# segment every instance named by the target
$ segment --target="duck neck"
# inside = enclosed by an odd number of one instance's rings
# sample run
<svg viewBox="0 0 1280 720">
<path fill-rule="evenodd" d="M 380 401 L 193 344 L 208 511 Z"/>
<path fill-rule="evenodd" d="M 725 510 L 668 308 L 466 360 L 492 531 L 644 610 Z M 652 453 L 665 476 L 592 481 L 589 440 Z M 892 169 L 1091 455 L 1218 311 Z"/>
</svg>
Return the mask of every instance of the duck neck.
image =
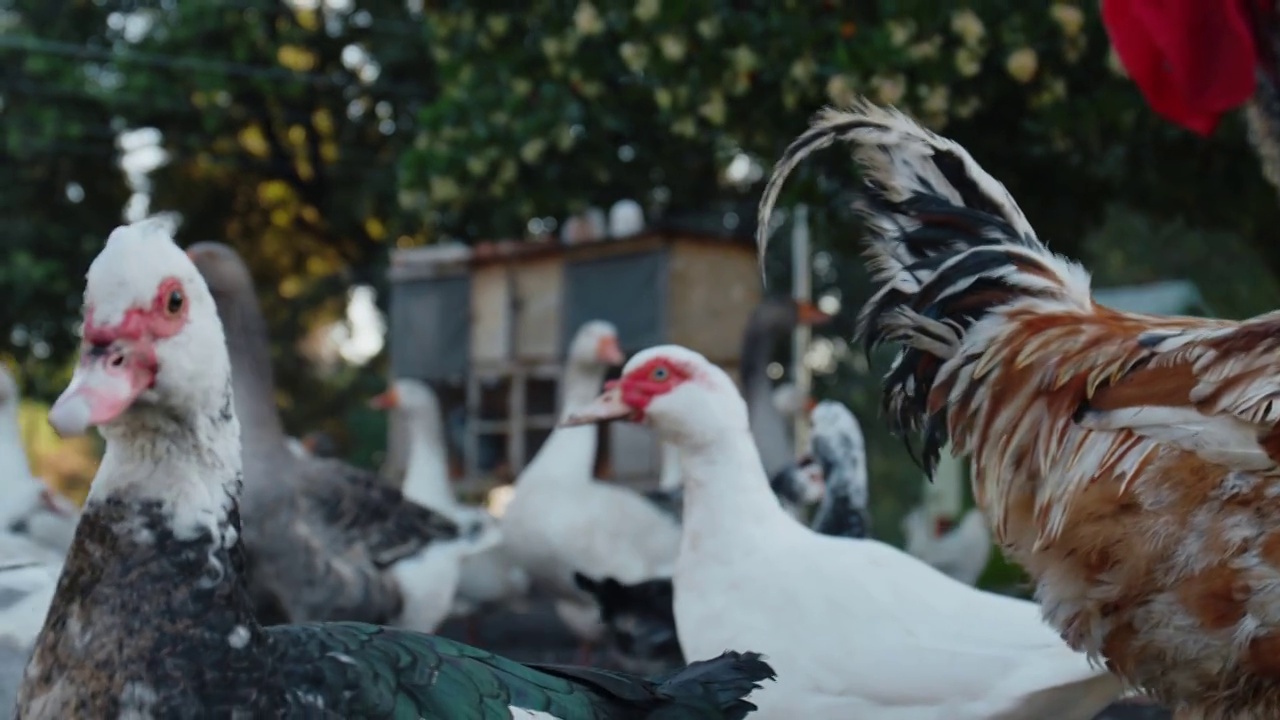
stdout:
<svg viewBox="0 0 1280 720">
<path fill-rule="evenodd" d="M 246 588 L 238 506 L 242 477 L 238 423 L 232 408 L 231 386 L 228 381 L 220 402 L 209 412 L 180 417 L 169 410 L 139 409 L 113 426 L 102 428 L 108 445 L 84 509 L 52 603 L 59 610 L 78 613 L 80 622 L 103 622 L 103 627 L 91 629 L 114 638 L 125 632 L 160 642 L 153 625 L 160 620 L 175 633 L 221 633 L 220 642 L 235 649 L 262 638 Z M 112 598 L 128 598 L 129 613 L 113 605 Z M 83 603 L 93 603 L 94 613 L 79 612 Z M 52 609 L 46 630 L 59 622 Z"/>
<path fill-rule="evenodd" d="M 223 295 L 218 298 L 219 311 L 226 335 L 232 370 L 235 410 L 241 424 L 241 439 L 246 456 L 258 457 L 268 453 L 287 453 L 285 432 L 275 403 L 275 390 L 266 321 L 257 300 L 250 291 Z"/>
<path fill-rule="evenodd" d="M 751 430 L 767 475 L 771 477 L 789 465 L 793 460 L 786 420 L 773 404 L 773 385 L 767 374 L 767 368 L 780 331 L 767 325 L 754 317 L 745 332 L 740 360 L 740 369 L 745 399 L 747 403 Z"/>
<path fill-rule="evenodd" d="M 404 496 L 416 503 L 441 512 L 449 512 L 456 508 L 457 501 L 449 484 L 448 465 L 440 418 L 437 411 L 434 418 L 429 408 L 415 408 L 406 412 L 405 421 L 408 438 L 408 458 L 403 489 Z"/>
<path fill-rule="evenodd" d="M 708 538 L 733 538 L 735 542 L 760 536 L 760 529 L 791 521 L 772 492 L 749 431 L 744 427 L 734 432 L 719 433 L 692 441 L 686 439 L 680 443 L 680 467 L 684 482 L 683 524 L 685 528 L 698 528 L 698 533 L 684 533 L 684 543 L 688 546 L 693 535 L 703 539 L 700 545 Z"/>
<path fill-rule="evenodd" d="M 593 480 L 599 430 L 596 424 L 555 428 L 520 475 L 519 482 L 526 484 L 579 484 Z M 600 391 L 607 369 L 599 364 L 569 363 L 564 370 L 560 419 L 566 418 L 573 410 L 591 402 Z"/>
<path fill-rule="evenodd" d="M 667 442 L 660 442 L 661 466 L 658 487 L 664 491 L 673 492 L 682 487 L 682 481 L 679 452 L 674 444 Z"/>
</svg>

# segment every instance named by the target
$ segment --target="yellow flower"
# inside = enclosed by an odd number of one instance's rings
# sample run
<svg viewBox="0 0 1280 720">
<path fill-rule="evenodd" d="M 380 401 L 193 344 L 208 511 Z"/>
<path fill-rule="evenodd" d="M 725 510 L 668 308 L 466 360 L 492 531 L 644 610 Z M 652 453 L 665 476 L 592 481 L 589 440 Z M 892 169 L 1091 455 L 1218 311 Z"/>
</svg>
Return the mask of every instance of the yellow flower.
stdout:
<svg viewBox="0 0 1280 720">
<path fill-rule="evenodd" d="M 727 108 L 724 97 L 720 92 L 714 90 L 709 93 L 707 100 L 698 108 L 698 113 L 705 118 L 713 125 L 718 126 L 723 125 L 727 115 Z"/>
<path fill-rule="evenodd" d="M 734 69 L 740 72 L 750 72 L 754 70 L 758 67 L 758 58 L 751 48 L 745 45 L 739 45 L 729 52 L 729 57 L 730 63 Z"/>
<path fill-rule="evenodd" d="M 1028 83 L 1033 79 L 1038 69 L 1038 56 L 1032 48 L 1024 47 L 1011 53 L 1006 60 L 1006 68 L 1009 74 L 1020 83 Z"/>
<path fill-rule="evenodd" d="M 921 108 L 925 113 L 944 116 L 948 113 L 950 102 L 949 89 L 945 84 L 932 87 L 923 86 L 917 90 L 923 98 Z"/>
<path fill-rule="evenodd" d="M 985 26 L 976 13 L 970 9 L 966 8 L 952 14 L 950 26 L 952 31 L 962 40 L 964 44 L 971 47 L 976 45 L 985 37 Z"/>
<path fill-rule="evenodd" d="M 895 47 L 901 47 L 906 45 L 913 38 L 916 31 L 916 27 L 914 21 L 910 19 L 904 20 L 891 20 L 886 23 L 889 33 L 890 42 Z"/>
<path fill-rule="evenodd" d="M 647 64 L 649 59 L 649 48 L 641 43 L 634 41 L 629 41 L 621 44 L 618 49 L 620 55 L 624 63 L 631 72 L 636 73 L 642 73 Z"/>
<path fill-rule="evenodd" d="M 450 177 L 446 176 L 435 175 L 430 178 L 429 183 L 429 193 L 433 201 L 437 203 L 446 203 L 461 197 L 461 189 L 457 182 Z"/>
<path fill-rule="evenodd" d="M 471 154 L 466 161 L 466 166 L 468 171 L 472 176 L 479 177 L 485 175 L 488 170 L 488 163 L 487 159 L 480 155 L 476 154 Z"/>
<path fill-rule="evenodd" d="M 524 143 L 519 152 L 521 159 L 527 164 L 532 165 L 536 163 L 542 156 L 547 147 L 547 141 L 540 137 L 535 137 Z"/>
<path fill-rule="evenodd" d="M 667 87 L 659 87 L 654 90 L 654 96 L 655 104 L 662 110 L 669 110 L 673 101 L 673 94 Z"/>
<path fill-rule="evenodd" d="M 936 35 L 928 40 L 917 42 L 908 47 L 907 54 L 910 59 L 919 61 L 933 59 L 938 57 L 944 40 L 939 36 Z"/>
<path fill-rule="evenodd" d="M 667 33 L 660 36 L 658 40 L 658 46 L 664 58 L 672 62 L 679 62 L 684 59 L 687 49 L 687 43 L 685 39 L 682 35 L 674 33 Z"/>
<path fill-rule="evenodd" d="M 584 0 L 578 4 L 574 14 L 574 24 L 579 33 L 588 36 L 599 34 L 604 31 L 604 22 L 597 9 L 589 2 Z"/>
<path fill-rule="evenodd" d="M 502 160 L 498 171 L 495 178 L 499 183 L 508 184 L 515 180 L 518 171 L 516 163 L 509 157 Z"/>
<path fill-rule="evenodd" d="M 520 77 L 511 80 L 511 91 L 518 97 L 526 97 L 531 94 L 533 88 L 533 84 L 530 80 Z"/>
<path fill-rule="evenodd" d="M 493 36 L 499 38 L 504 36 L 510 25 L 509 16 L 502 14 L 491 14 L 486 19 L 486 25 Z"/>
<path fill-rule="evenodd" d="M 870 83 L 880 104 L 893 105 L 899 103 L 906 93 L 906 79 L 901 73 L 890 76 L 877 75 L 872 77 Z"/>
<path fill-rule="evenodd" d="M 965 119 L 972 117 L 981 108 L 981 102 L 977 96 L 971 96 L 960 101 L 954 105 L 954 116 Z"/>
<path fill-rule="evenodd" d="M 713 16 L 700 20 L 697 24 L 697 32 L 703 38 L 709 40 L 716 38 L 719 34 L 720 30 L 720 20 L 718 16 Z"/>
<path fill-rule="evenodd" d="M 1085 20 L 1084 15 L 1080 8 L 1074 5 L 1056 1 L 1051 7 L 1049 12 L 1054 21 L 1058 24 L 1066 37 L 1073 37 L 1081 33 Z"/>
<path fill-rule="evenodd" d="M 557 148 L 561 151 L 567 151 L 575 144 L 576 140 L 570 126 L 566 124 L 560 124 L 556 130 L 555 137 L 555 143 Z"/>
<path fill-rule="evenodd" d="M 807 54 L 792 62 L 789 73 L 792 79 L 801 84 L 808 84 L 813 78 L 816 73 L 817 65 L 812 55 Z"/>
<path fill-rule="evenodd" d="M 674 135 L 690 138 L 694 137 L 697 132 L 697 127 L 695 119 L 689 116 L 685 116 L 672 123 L 671 130 Z"/>
<path fill-rule="evenodd" d="M 955 52 L 955 65 L 958 73 L 961 77 L 970 78 L 978 75 L 981 70 L 981 56 L 974 48 L 962 47 Z"/>
<path fill-rule="evenodd" d="M 1110 70 L 1116 75 L 1122 78 L 1128 78 L 1128 74 L 1121 60 L 1115 50 L 1114 45 L 1108 49 L 1107 65 Z"/>
<path fill-rule="evenodd" d="M 633 15 L 642 22 L 647 22 L 657 17 L 661 10 L 661 0 L 637 0 Z"/>
<path fill-rule="evenodd" d="M 845 107 L 851 105 L 856 98 L 856 90 L 853 77 L 842 74 L 837 74 L 829 78 L 826 87 L 826 93 L 829 100 L 837 107 Z"/>
</svg>

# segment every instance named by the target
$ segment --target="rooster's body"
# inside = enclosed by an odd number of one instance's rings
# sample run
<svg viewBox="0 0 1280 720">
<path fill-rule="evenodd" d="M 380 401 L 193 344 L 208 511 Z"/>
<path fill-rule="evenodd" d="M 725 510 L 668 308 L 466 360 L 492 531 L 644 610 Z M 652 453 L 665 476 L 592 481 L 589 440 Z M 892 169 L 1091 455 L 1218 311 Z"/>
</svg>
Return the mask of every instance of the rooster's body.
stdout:
<svg viewBox="0 0 1280 720">
<path fill-rule="evenodd" d="M 1094 303 L 1086 270 L 1046 249 L 1004 187 L 981 169 L 961 146 L 927 131 L 900 113 L 863 103 L 847 112 L 826 111 L 780 160 L 761 205 L 761 229 L 787 175 L 805 155 L 838 141 L 850 142 L 868 183 L 863 199 L 877 290 L 863 310 L 860 327 L 869 346 L 890 340 L 903 346 L 885 382 L 885 405 L 894 429 L 922 436 L 925 465 L 931 470 L 945 442 L 971 457 L 974 492 L 1003 550 L 1032 575 L 1046 618 L 1072 647 L 1096 657 L 1124 679 L 1195 720 L 1280 719 L 1280 348 L 1280 313 L 1241 322 L 1121 313 Z"/>
</svg>

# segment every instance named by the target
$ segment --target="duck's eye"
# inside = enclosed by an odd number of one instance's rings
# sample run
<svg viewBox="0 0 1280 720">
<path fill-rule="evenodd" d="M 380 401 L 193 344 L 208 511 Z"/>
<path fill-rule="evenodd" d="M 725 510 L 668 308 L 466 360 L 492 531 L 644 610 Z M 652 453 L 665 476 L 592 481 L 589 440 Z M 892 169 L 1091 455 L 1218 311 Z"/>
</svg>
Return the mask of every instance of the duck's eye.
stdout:
<svg viewBox="0 0 1280 720">
<path fill-rule="evenodd" d="M 175 316 L 181 312 L 185 301 L 185 298 L 181 290 L 174 289 L 168 295 L 165 307 L 166 313 L 171 316 Z"/>
<path fill-rule="evenodd" d="M 670 374 L 668 368 L 664 366 L 658 366 L 652 371 L 651 376 L 652 380 L 661 382 L 667 380 Z"/>
</svg>

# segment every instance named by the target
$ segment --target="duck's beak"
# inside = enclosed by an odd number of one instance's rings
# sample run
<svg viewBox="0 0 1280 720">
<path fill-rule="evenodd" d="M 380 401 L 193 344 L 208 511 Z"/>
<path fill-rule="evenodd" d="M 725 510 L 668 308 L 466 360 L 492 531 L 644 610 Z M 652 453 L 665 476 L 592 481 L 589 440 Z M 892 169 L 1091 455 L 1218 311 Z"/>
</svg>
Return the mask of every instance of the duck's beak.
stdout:
<svg viewBox="0 0 1280 720">
<path fill-rule="evenodd" d="M 617 337 L 614 335 L 608 335 L 599 340 L 596 351 L 597 357 L 600 362 L 609 366 L 622 366 L 625 362 L 625 356 L 621 350 Z"/>
<path fill-rule="evenodd" d="M 809 301 L 801 300 L 796 300 L 797 316 L 797 323 L 803 325 L 821 325 L 831 320 L 832 316 L 820 310 L 816 305 Z"/>
<path fill-rule="evenodd" d="M 389 410 L 398 407 L 399 403 L 398 394 L 394 388 L 390 388 L 379 395 L 372 397 L 368 402 L 369 407 L 380 410 Z"/>
<path fill-rule="evenodd" d="M 82 436 L 90 426 L 99 426 L 116 419 L 130 407 L 140 394 L 150 387 L 155 378 L 154 355 L 145 347 L 136 347 L 132 342 L 119 340 L 107 345 L 90 345 L 85 348 L 68 387 L 58 398 L 50 410 L 48 420 L 60 437 Z"/>
<path fill-rule="evenodd" d="M 604 393 L 588 404 L 572 412 L 558 424 L 562 427 L 569 427 L 589 424 L 624 418 L 630 418 L 636 416 L 636 411 L 623 401 L 620 385 L 616 383 L 610 383 Z"/>
</svg>

